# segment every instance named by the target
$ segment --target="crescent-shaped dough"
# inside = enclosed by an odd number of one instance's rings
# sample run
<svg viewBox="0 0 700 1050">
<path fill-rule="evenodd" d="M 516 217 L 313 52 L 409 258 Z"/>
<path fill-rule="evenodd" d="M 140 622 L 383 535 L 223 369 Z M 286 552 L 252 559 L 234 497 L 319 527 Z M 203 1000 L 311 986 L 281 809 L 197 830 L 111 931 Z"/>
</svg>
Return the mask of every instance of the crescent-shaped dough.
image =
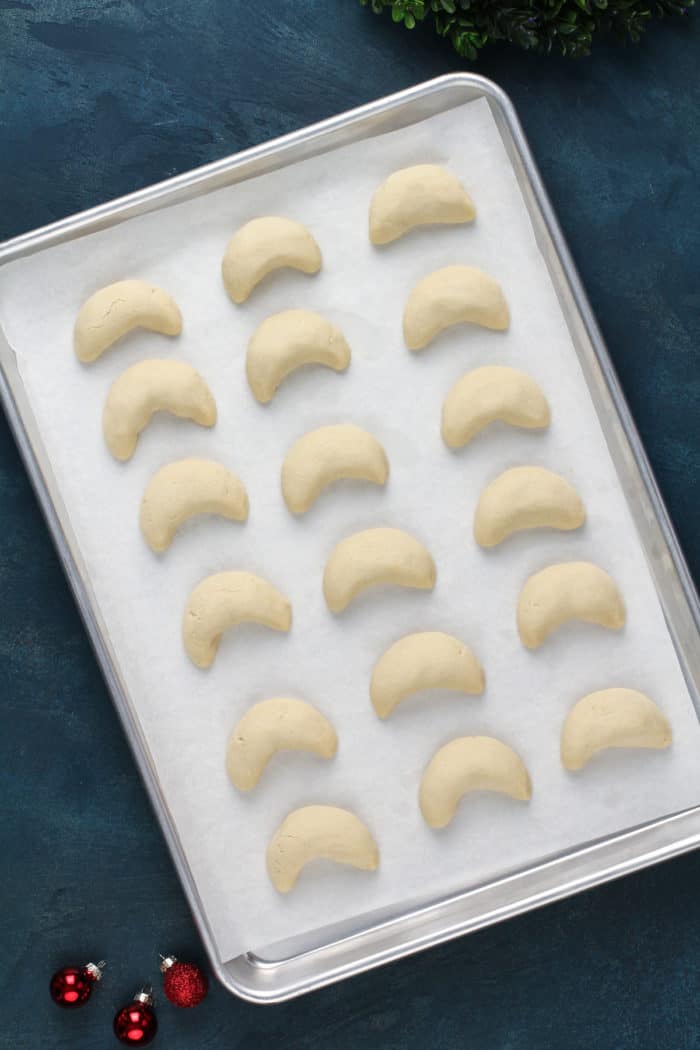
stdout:
<svg viewBox="0 0 700 1050">
<path fill-rule="evenodd" d="M 337 480 L 346 479 L 364 480 L 380 485 L 386 484 L 389 471 L 388 461 L 382 445 L 366 430 L 351 424 L 341 424 L 322 427 L 307 433 L 295 442 L 287 454 L 283 463 L 281 475 L 282 492 L 287 506 L 292 513 L 301 514 L 309 510 L 323 489 Z"/>
<path fill-rule="evenodd" d="M 449 689 L 471 694 L 481 694 L 485 686 L 484 672 L 473 651 L 459 639 L 442 632 L 433 631 L 411 634 L 403 637 L 386 650 L 374 667 L 370 689 L 371 700 L 376 713 L 382 719 L 387 718 L 402 700 L 415 693 L 429 689 Z"/>
<path fill-rule="evenodd" d="M 326 759 L 333 757 L 337 749 L 337 736 L 329 720 L 308 702 L 292 698 L 270 698 L 257 703 L 247 710 L 232 732 L 227 746 L 226 767 L 229 778 L 235 787 L 244 792 L 250 791 L 256 785 L 273 754 L 278 751 L 307 751 Z"/>
<path fill-rule="evenodd" d="M 512 368 L 500 366 L 485 366 L 469 372 L 457 381 L 448 394 L 443 405 L 441 432 L 445 444 L 452 449 L 462 448 L 481 430 L 494 421 L 500 421 L 512 426 L 529 429 L 542 429 L 548 427 L 550 420 L 550 412 L 548 403 L 538 384 L 527 374 Z"/>
<path fill-rule="evenodd" d="M 431 224 L 454 224 L 471 222 L 475 217 L 475 209 L 471 199 L 455 175 L 439 165 L 431 164 L 420 164 L 394 172 L 380 185 L 373 195 L 370 206 L 369 223 L 370 241 L 377 246 L 392 242 L 416 226 Z"/>
<path fill-rule="evenodd" d="M 564 478 L 545 468 L 533 466 L 509 468 L 485 487 L 479 499 L 474 518 L 474 535 L 477 543 L 484 548 L 494 547 L 512 534 L 521 530 L 544 527 L 567 531 L 579 528 L 585 522 L 585 508 L 575 489 Z"/>
<path fill-rule="evenodd" d="M 499 792 L 518 800 L 527 801 L 531 796 L 531 784 L 528 772 L 520 757 L 506 744 L 492 737 L 477 736 L 456 738 L 437 751 L 424 771 L 419 790 L 420 809 L 427 824 L 434 828 L 443 828 L 452 821 L 461 798 L 468 792 L 479 790 Z"/>
<path fill-rule="evenodd" d="M 217 413 L 215 400 L 202 376 L 189 364 L 177 361 L 147 360 L 138 363 L 125 370 L 113 383 L 108 393 L 103 414 L 103 431 L 106 444 L 114 457 L 125 462 L 133 455 L 139 435 L 157 411 L 163 411 L 210 428 L 216 423 Z"/>
<path fill-rule="evenodd" d="M 433 272 L 417 283 L 410 294 L 405 307 L 403 321 L 404 340 L 408 348 L 415 351 L 424 348 L 445 328 L 460 323 L 470 323 L 494 330 L 506 330 L 509 324 L 509 309 L 500 286 L 494 278 L 474 267 L 462 265 L 452 265 Z"/>
<path fill-rule="evenodd" d="M 188 458 L 167 464 L 154 474 L 145 491 L 140 508 L 140 527 L 145 540 L 154 552 L 163 552 L 169 547 L 180 525 L 191 517 L 201 514 L 213 514 L 241 522 L 247 519 L 249 508 L 247 492 L 238 477 L 216 461 L 196 458 Z"/>
<path fill-rule="evenodd" d="M 616 630 L 623 628 L 625 621 L 625 607 L 619 591 L 611 577 L 601 568 L 591 562 L 566 562 L 552 565 L 530 576 L 523 586 L 518 600 L 517 621 L 521 641 L 528 649 L 535 649 L 542 645 L 546 638 L 561 625 L 571 620 L 578 620 Z"/>
<path fill-rule="evenodd" d="M 328 559 L 324 572 L 323 589 L 328 608 L 335 613 L 342 612 L 358 594 L 367 588 L 383 584 L 391 584 L 412 588 L 432 590 L 436 579 L 436 568 L 432 557 L 424 546 L 411 535 L 397 528 L 375 528 L 352 534 L 339 542 Z"/>
<path fill-rule="evenodd" d="M 286 376 L 299 367 L 311 364 L 322 365 L 339 372 L 344 371 L 350 363 L 351 351 L 341 331 L 319 314 L 309 310 L 291 309 L 269 316 L 256 330 L 249 341 L 246 363 L 247 378 L 254 396 L 262 403 L 269 402 Z"/>
<path fill-rule="evenodd" d="M 577 702 L 566 717 L 561 734 L 561 761 L 565 768 L 572 771 L 581 769 L 597 751 L 609 748 L 634 748 L 667 749 L 672 741 L 672 730 L 666 718 L 655 704 L 643 693 L 628 688 L 610 688 L 589 694 Z"/>
<path fill-rule="evenodd" d="M 106 349 L 138 326 L 170 336 L 178 335 L 182 327 L 181 315 L 177 305 L 162 289 L 140 280 L 125 280 L 114 283 L 99 290 L 87 299 L 79 311 L 74 328 L 74 348 L 77 358 L 86 364 L 98 359 Z"/>
<path fill-rule="evenodd" d="M 251 220 L 237 230 L 227 245 L 222 263 L 222 273 L 224 284 L 231 298 L 237 303 L 244 302 L 258 283 L 269 273 L 283 267 L 294 268 L 312 276 L 321 269 L 321 254 L 317 243 L 307 228 L 297 221 L 281 217 L 268 216 Z"/>
<path fill-rule="evenodd" d="M 269 878 L 280 893 L 287 893 L 293 888 L 303 867 L 315 859 L 322 858 L 368 871 L 377 870 L 379 863 L 379 852 L 374 838 L 364 823 L 351 811 L 327 805 L 312 805 L 295 810 L 288 815 L 276 831 L 268 846 L 266 859 Z"/>
<path fill-rule="evenodd" d="M 182 625 L 183 642 L 188 655 L 194 664 L 201 668 L 207 668 L 214 662 L 222 632 L 243 622 L 253 622 L 277 631 L 288 632 L 291 626 L 292 612 L 290 602 L 268 581 L 251 573 L 240 571 L 230 571 L 212 575 L 202 580 L 192 591 L 187 602 Z"/>
</svg>

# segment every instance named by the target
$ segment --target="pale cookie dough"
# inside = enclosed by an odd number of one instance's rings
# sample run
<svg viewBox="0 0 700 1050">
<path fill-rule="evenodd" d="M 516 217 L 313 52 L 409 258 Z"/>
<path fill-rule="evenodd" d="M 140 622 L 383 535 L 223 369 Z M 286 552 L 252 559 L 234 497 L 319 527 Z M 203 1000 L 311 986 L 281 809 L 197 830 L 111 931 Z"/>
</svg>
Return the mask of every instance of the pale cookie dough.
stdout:
<svg viewBox="0 0 700 1050">
<path fill-rule="evenodd" d="M 518 629 L 522 643 L 529 649 L 535 649 L 542 645 L 546 638 L 560 626 L 572 620 L 578 620 L 617 631 L 625 625 L 625 607 L 619 591 L 611 577 L 601 568 L 591 562 L 566 562 L 552 565 L 530 576 L 522 588 L 518 601 L 517 618 Z"/>
<path fill-rule="evenodd" d="M 462 448 L 480 431 L 494 421 L 499 421 L 515 427 L 530 429 L 542 429 L 548 427 L 550 420 L 550 412 L 548 403 L 538 384 L 527 374 L 512 368 L 500 366 L 485 366 L 469 372 L 456 382 L 448 394 L 443 405 L 441 431 L 445 444 L 452 449 Z"/>
<path fill-rule="evenodd" d="M 206 427 L 214 426 L 217 416 L 216 403 L 205 381 L 192 366 L 184 362 L 160 360 L 146 360 L 131 366 L 114 381 L 108 393 L 103 414 L 103 433 L 107 445 L 114 458 L 124 461 L 132 457 L 140 433 L 148 424 L 155 412 L 164 411 Z"/>
<path fill-rule="evenodd" d="M 214 661 L 222 634 L 226 630 L 244 622 L 252 622 L 280 632 L 288 632 L 291 626 L 292 612 L 290 602 L 268 581 L 251 573 L 240 571 L 230 571 L 212 575 L 202 580 L 190 594 L 184 614 L 182 628 L 183 641 L 187 654 L 195 665 L 207 669 Z"/>
<path fill-rule="evenodd" d="M 413 351 L 424 349 L 444 328 L 460 323 L 470 323 L 494 330 L 506 330 L 509 324 L 509 309 L 500 286 L 494 278 L 474 267 L 462 265 L 452 265 L 431 273 L 416 284 L 409 296 L 404 310 L 403 329 L 406 346 Z"/>
<path fill-rule="evenodd" d="M 241 303 L 245 301 L 259 282 L 269 273 L 283 267 L 293 268 L 310 275 L 316 274 L 321 268 L 321 254 L 317 243 L 307 228 L 297 221 L 282 217 L 267 216 L 251 220 L 237 230 L 227 245 L 222 263 L 222 274 L 225 287 L 234 302 Z"/>
<path fill-rule="evenodd" d="M 180 525 L 194 516 L 202 514 L 215 514 L 241 523 L 247 519 L 249 508 L 247 492 L 239 478 L 219 463 L 207 459 L 189 458 L 167 464 L 154 474 L 145 491 L 140 508 L 140 527 L 145 540 L 153 552 L 163 552 L 169 547 Z"/>
<path fill-rule="evenodd" d="M 321 427 L 305 434 L 295 442 L 284 459 L 281 475 L 282 492 L 287 506 L 292 513 L 302 514 L 309 510 L 325 487 L 339 480 L 363 480 L 380 485 L 386 484 L 389 471 L 388 461 L 382 445 L 365 429 L 351 424 L 340 424 Z"/>
<path fill-rule="evenodd" d="M 474 537 L 480 546 L 487 548 L 497 545 L 515 532 L 536 528 L 549 528 L 568 531 L 581 527 L 585 520 L 585 508 L 575 489 L 562 477 L 545 468 L 525 465 L 507 470 L 494 479 L 481 493 L 474 517 Z"/>
<path fill-rule="evenodd" d="M 404 531 L 393 528 L 375 528 L 352 534 L 341 541 L 332 552 L 326 564 L 323 583 L 324 596 L 328 607 L 334 614 L 343 611 L 357 595 L 367 588 L 383 584 L 430 590 L 434 587 L 436 576 L 435 563 L 426 548 L 416 539 Z"/>
<path fill-rule="evenodd" d="M 257 703 L 247 710 L 230 735 L 226 756 L 226 767 L 229 778 L 237 789 L 246 793 L 255 787 L 270 759 L 277 751 L 307 751 L 326 759 L 333 757 L 337 749 L 337 736 L 329 720 L 309 703 L 293 698 L 270 698 Z"/>
<path fill-rule="evenodd" d="M 372 835 L 364 823 L 354 814 L 348 810 L 326 805 L 311 805 L 291 812 L 276 831 L 267 849 L 267 869 L 271 882 L 280 893 L 287 893 L 293 888 L 302 869 L 314 859 L 326 859 L 367 871 L 375 871 L 379 865 L 379 850 Z"/>
<path fill-rule="evenodd" d="M 373 195 L 370 206 L 369 223 L 370 241 L 376 245 L 386 244 L 394 241 L 415 227 L 430 224 L 459 224 L 473 221 L 476 213 L 471 199 L 455 175 L 439 165 L 431 164 L 421 164 L 399 170 L 391 174 L 378 188 Z"/>
<path fill-rule="evenodd" d="M 438 750 L 426 768 L 420 784 L 419 801 L 421 812 L 427 824 L 434 828 L 443 828 L 451 822 L 461 799 L 466 793 L 481 790 L 499 792 L 518 800 L 526 801 L 531 798 L 531 785 L 528 771 L 519 756 L 507 745 L 492 737 L 477 736 L 456 738 Z"/>
<path fill-rule="evenodd" d="M 406 635 L 387 649 L 374 666 L 370 689 L 371 700 L 378 717 L 386 719 L 404 699 L 418 692 L 430 689 L 449 689 L 471 694 L 481 694 L 485 686 L 484 672 L 473 651 L 461 640 L 443 632 L 431 631 Z"/>
<path fill-rule="evenodd" d="M 634 748 L 667 749 L 672 743 L 672 730 L 666 718 L 655 704 L 643 693 L 628 688 L 610 688 L 589 694 L 577 702 L 566 717 L 561 734 L 561 761 L 565 768 L 572 771 L 578 770 L 585 766 L 594 754 L 606 748 Z"/>
<path fill-rule="evenodd" d="M 259 402 L 267 403 L 272 399 L 280 384 L 291 372 L 305 365 L 321 365 L 341 373 L 347 368 L 351 358 L 351 351 L 341 331 L 319 314 L 309 310 L 291 309 L 273 315 L 264 320 L 253 334 L 248 345 L 246 364 L 246 373 L 251 390 Z"/>
<path fill-rule="evenodd" d="M 179 335 L 182 327 L 181 315 L 177 305 L 162 289 L 140 280 L 123 280 L 105 287 L 94 293 L 82 306 L 77 317 L 74 330 L 74 348 L 76 356 L 84 363 L 90 363 L 98 359 L 103 352 L 124 336 L 136 328 L 141 327 L 170 336 Z"/>
</svg>

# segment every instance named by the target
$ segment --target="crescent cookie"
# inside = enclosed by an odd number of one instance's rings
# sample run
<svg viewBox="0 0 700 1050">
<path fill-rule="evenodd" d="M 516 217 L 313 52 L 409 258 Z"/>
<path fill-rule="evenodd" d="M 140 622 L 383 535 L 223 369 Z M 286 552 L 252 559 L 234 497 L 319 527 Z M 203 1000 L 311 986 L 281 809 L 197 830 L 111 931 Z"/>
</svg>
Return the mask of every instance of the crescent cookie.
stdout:
<svg viewBox="0 0 700 1050">
<path fill-rule="evenodd" d="M 431 224 L 457 224 L 472 222 L 476 213 L 471 199 L 455 175 L 439 165 L 431 164 L 421 164 L 395 171 L 380 185 L 373 195 L 370 206 L 369 221 L 370 241 L 376 246 L 391 243 L 415 227 Z"/>
<path fill-rule="evenodd" d="M 140 527 L 145 540 L 153 552 L 163 552 L 169 547 L 179 527 L 190 518 L 202 514 L 215 514 L 240 523 L 247 519 L 249 507 L 247 492 L 239 478 L 217 462 L 192 457 L 167 464 L 152 477 L 143 495 L 140 512 Z"/>
<path fill-rule="evenodd" d="M 106 444 L 114 457 L 122 461 L 130 459 L 135 450 L 139 434 L 149 423 L 156 412 L 163 411 L 206 427 L 214 426 L 217 416 L 216 402 L 204 379 L 192 366 L 184 362 L 161 360 L 149 360 L 137 363 L 124 371 L 113 383 L 108 393 L 103 413 L 103 432 Z"/>
<path fill-rule="evenodd" d="M 284 595 L 265 579 L 248 572 L 231 571 L 214 574 L 203 579 L 190 594 L 183 617 L 182 632 L 185 649 L 192 662 L 200 668 L 208 668 L 214 661 L 223 632 L 243 622 L 256 623 L 276 631 L 286 632 L 290 630 L 292 618 L 291 605 Z"/>
<path fill-rule="evenodd" d="M 267 850 L 267 867 L 269 878 L 279 893 L 287 893 L 293 888 L 303 868 L 312 861 L 321 858 L 367 871 L 377 870 L 379 863 L 379 851 L 370 830 L 354 813 L 338 807 L 323 805 L 312 805 L 295 810 L 287 816 L 273 836 Z"/>
<path fill-rule="evenodd" d="M 508 306 L 500 286 L 494 278 L 474 267 L 462 265 L 453 265 L 433 272 L 417 283 L 411 292 L 405 306 L 403 321 L 403 329 L 406 346 L 413 351 L 421 350 L 446 328 L 461 323 L 468 323 L 494 330 L 504 330 L 508 328 L 510 319 Z"/>
<path fill-rule="evenodd" d="M 496 546 L 518 531 L 536 528 L 549 528 L 567 531 L 581 527 L 585 520 L 585 508 L 577 492 L 568 481 L 551 471 L 538 466 L 524 466 L 506 470 L 485 487 L 480 496 L 474 518 L 474 536 L 478 544 L 485 548 Z"/>
<path fill-rule="evenodd" d="M 325 759 L 333 758 L 337 749 L 337 736 L 329 720 L 310 704 L 295 698 L 280 697 L 263 700 L 248 709 L 231 733 L 227 747 L 226 766 L 229 778 L 238 790 L 246 792 L 255 787 L 271 758 L 277 751 L 306 751 Z"/>
<path fill-rule="evenodd" d="M 343 611 L 357 595 L 368 588 L 384 584 L 427 590 L 433 589 L 436 578 L 436 568 L 432 557 L 425 547 L 410 534 L 396 528 L 375 528 L 352 534 L 339 543 L 328 558 L 324 572 L 323 589 L 329 611 L 336 613 Z"/>
<path fill-rule="evenodd" d="M 264 277 L 273 271 L 282 268 L 292 268 L 310 275 L 316 274 L 321 268 L 321 253 L 315 240 L 307 228 L 298 222 L 285 217 L 267 216 L 254 219 L 239 228 L 227 245 L 222 263 L 222 274 L 225 287 L 233 301 L 239 304 L 245 301 Z"/>
<path fill-rule="evenodd" d="M 181 314 L 175 301 L 161 289 L 140 280 L 123 280 L 101 288 L 88 298 L 79 311 L 74 330 L 74 351 L 79 360 L 84 363 L 94 362 L 109 348 L 130 332 L 139 327 L 170 336 L 179 335 L 182 325 Z"/>
<path fill-rule="evenodd" d="M 426 768 L 420 784 L 419 802 L 422 815 L 429 826 L 438 829 L 446 826 L 452 821 L 462 796 L 473 791 L 495 791 L 521 801 L 529 801 L 532 792 L 529 773 L 517 753 L 497 738 L 482 736 L 454 738 L 437 751 Z"/>
<path fill-rule="evenodd" d="M 339 480 L 363 480 L 379 485 L 386 484 L 389 471 L 388 461 L 382 445 L 365 429 L 351 424 L 340 424 L 321 427 L 305 434 L 294 443 L 284 459 L 281 476 L 282 492 L 288 509 L 295 514 L 302 514 L 309 510 L 324 489 Z"/>
</svg>

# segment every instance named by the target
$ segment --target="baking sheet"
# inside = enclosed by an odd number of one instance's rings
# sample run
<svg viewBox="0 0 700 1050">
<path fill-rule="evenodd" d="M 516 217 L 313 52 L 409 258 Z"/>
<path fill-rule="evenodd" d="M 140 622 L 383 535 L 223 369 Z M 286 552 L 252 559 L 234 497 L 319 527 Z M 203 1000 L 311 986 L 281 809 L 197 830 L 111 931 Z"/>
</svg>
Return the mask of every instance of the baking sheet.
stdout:
<svg viewBox="0 0 700 1050">
<path fill-rule="evenodd" d="M 387 135 L 360 143 L 10 264 L 0 272 L 0 318 L 18 363 L 134 707 L 142 725 L 222 958 L 400 902 L 463 889 L 561 850 L 700 802 L 698 724 L 644 559 L 514 175 L 484 99 Z M 101 412 L 108 385 L 126 366 L 148 355 L 189 360 L 205 375 L 217 399 L 220 419 L 213 432 L 161 418 L 145 431 L 131 463 L 115 464 L 101 442 Z M 592 558 L 614 573 L 628 604 L 628 624 L 622 636 L 578 626 L 556 635 L 539 654 L 522 650 L 515 627 L 515 603 L 523 579 L 552 560 Z M 531 770 L 535 795 L 527 807 L 496 796 L 469 800 L 446 832 L 434 833 L 423 824 L 415 799 L 421 771 L 437 746 L 462 733 L 490 733 L 515 746 Z M 238 471 L 250 491 L 251 517 L 245 528 L 213 519 L 190 523 L 162 558 L 150 554 L 138 532 L 138 505 L 147 480 L 159 466 L 183 455 L 211 455 Z M 384 648 L 406 632 L 423 629 L 451 630 L 472 645 L 486 667 L 488 689 L 482 698 L 440 697 L 409 700 L 387 724 L 377 721 L 367 698 L 371 667 Z M 227 782 L 222 762 L 227 734 L 250 703 L 278 692 L 303 696 L 331 716 L 340 737 L 339 756 L 330 763 L 295 754 L 273 763 L 251 798 L 241 798 Z M 266 842 L 288 810 L 313 801 L 349 806 L 367 821 L 379 841 L 382 859 L 377 875 L 318 866 L 284 899 L 271 888 L 263 868 Z M 288 594 L 294 606 L 294 628 L 288 637 L 246 627 L 224 637 L 214 667 L 206 674 L 189 665 L 180 641 L 180 620 L 188 592 L 204 575 L 233 567 L 262 573 Z M 572 480 L 588 505 L 588 523 L 578 534 L 527 534 L 483 553 L 471 539 L 471 518 L 482 485 L 505 467 L 530 462 L 549 466 Z M 403 526 L 427 543 L 439 567 L 435 592 L 388 591 L 365 596 L 336 620 L 325 609 L 320 586 L 325 557 L 344 534 L 373 525 Z M 576 777 L 559 764 L 558 739 L 563 716 L 579 695 L 614 683 L 643 689 L 655 698 L 674 724 L 675 742 L 669 753 L 609 753 Z M 309 428 L 346 419 L 367 427 L 384 443 L 393 470 L 387 490 L 349 484 L 327 493 L 301 521 L 290 518 L 279 492 L 279 468 L 288 445 Z M 439 436 L 440 404 L 451 383 L 469 368 L 488 363 L 512 364 L 533 373 L 549 396 L 554 420 L 547 435 L 493 428 L 457 455 L 446 451 Z M 501 280 L 513 318 L 509 334 L 457 329 L 418 356 L 403 348 L 400 320 L 406 294 L 425 272 L 453 262 L 475 263 Z M 266 315 L 296 305 L 320 310 L 343 329 L 354 353 L 346 376 L 310 369 L 287 380 L 270 406 L 258 406 L 247 387 L 243 368 L 247 338 Z M 444 163 L 461 176 L 480 213 L 474 227 L 420 231 L 380 251 L 367 244 L 366 217 L 371 191 L 391 170 L 425 160 Z M 165 287 L 181 305 L 186 327 L 177 342 L 140 332 L 89 369 L 79 366 L 72 353 L 72 325 L 79 306 L 96 288 L 125 276 L 143 277 Z M 309 224 L 323 249 L 324 267 L 317 279 L 284 272 L 268 280 L 242 308 L 231 305 L 220 284 L 219 264 L 227 238 L 247 218 L 264 213 L 288 214 Z"/>
</svg>

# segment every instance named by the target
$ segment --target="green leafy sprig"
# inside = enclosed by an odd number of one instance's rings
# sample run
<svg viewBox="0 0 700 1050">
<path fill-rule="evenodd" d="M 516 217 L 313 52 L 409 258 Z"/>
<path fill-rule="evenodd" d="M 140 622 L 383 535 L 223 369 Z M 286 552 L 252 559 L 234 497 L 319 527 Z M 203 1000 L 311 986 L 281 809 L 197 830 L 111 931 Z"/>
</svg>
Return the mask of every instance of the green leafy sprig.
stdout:
<svg viewBox="0 0 700 1050">
<path fill-rule="evenodd" d="M 624 40 L 638 41 L 652 18 L 670 15 L 684 15 L 695 0 L 359 0 L 365 6 L 370 6 L 375 14 L 381 14 L 388 9 L 394 22 L 413 30 L 418 22 L 430 20 L 437 35 L 448 40 L 459 55 L 470 60 L 476 59 L 481 48 L 494 41 L 506 41 L 524 49 L 547 53 L 557 48 L 564 55 L 580 57 L 590 53 L 595 32 L 606 31 Z"/>
</svg>

